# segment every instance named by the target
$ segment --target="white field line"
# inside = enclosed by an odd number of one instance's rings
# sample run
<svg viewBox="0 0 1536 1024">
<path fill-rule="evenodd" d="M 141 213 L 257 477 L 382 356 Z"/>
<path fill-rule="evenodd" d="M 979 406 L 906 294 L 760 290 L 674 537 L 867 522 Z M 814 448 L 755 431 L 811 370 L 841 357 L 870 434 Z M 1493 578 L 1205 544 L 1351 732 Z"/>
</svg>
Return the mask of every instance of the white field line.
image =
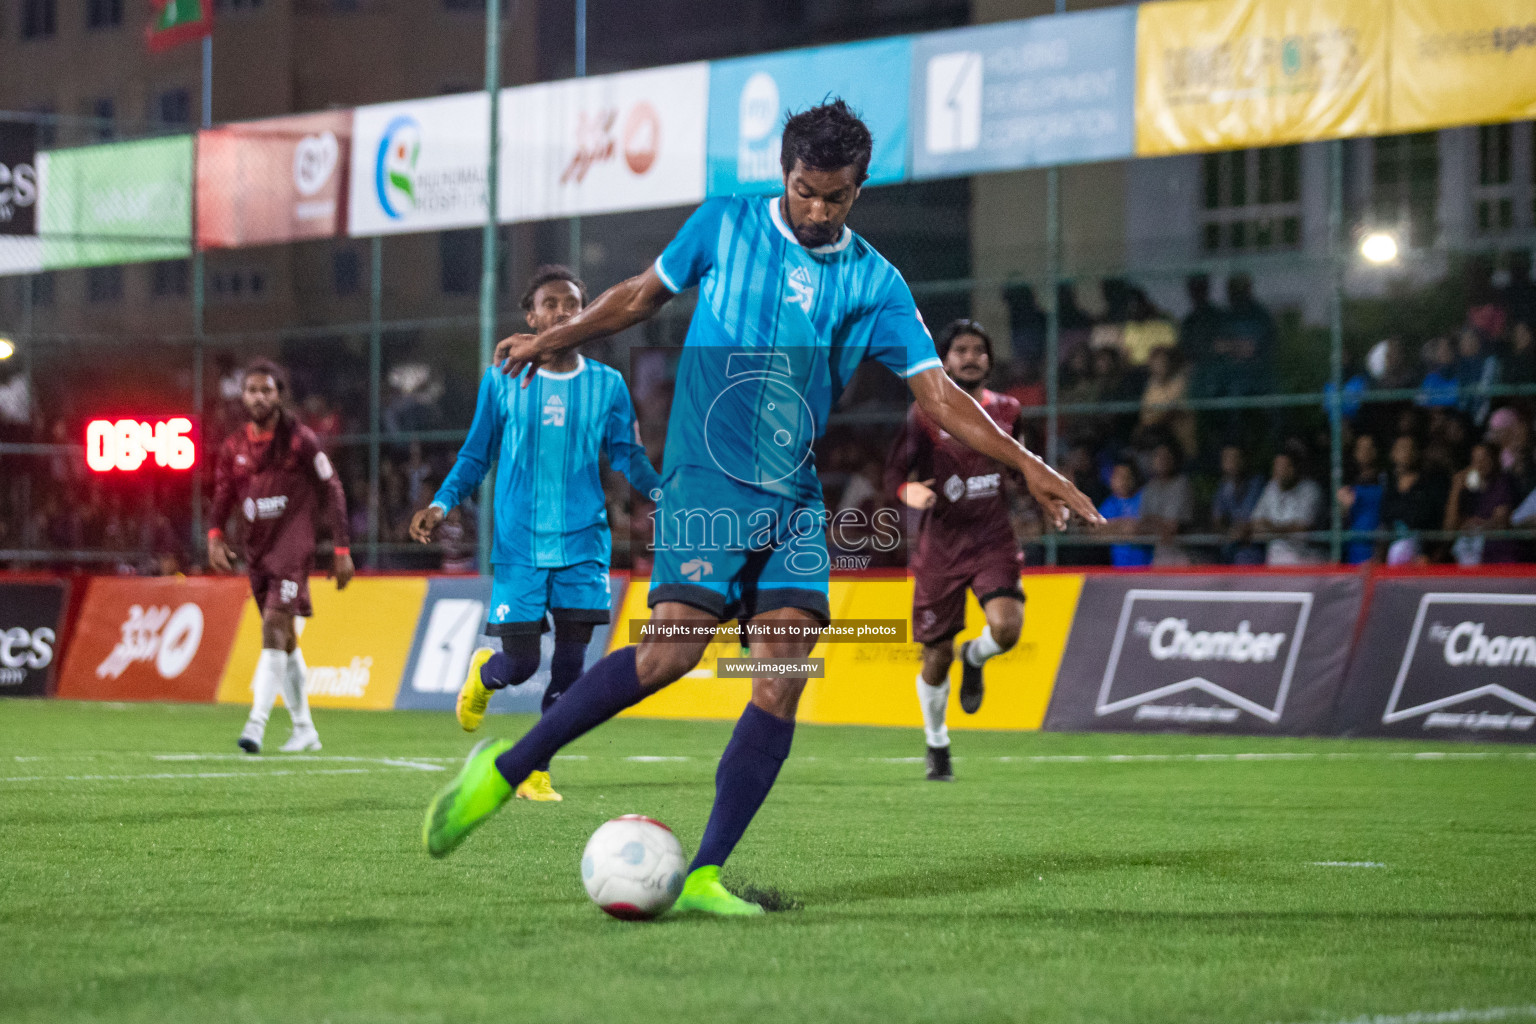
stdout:
<svg viewBox="0 0 1536 1024">
<path fill-rule="evenodd" d="M 1487 1022 L 1536 1018 L 1536 1005 L 1527 1005 L 1473 1009 L 1461 1008 L 1439 1011 L 1415 1011 L 1399 1014 L 1362 1014 L 1357 1016 L 1321 1022 L 1308 1022 L 1308 1024 L 1477 1024 Z"/>
<path fill-rule="evenodd" d="M 335 755 L 282 754 L 273 756 L 263 755 L 208 753 L 151 754 L 156 761 L 233 761 L 257 763 L 319 762 L 328 761 L 365 763 L 433 772 L 444 771 L 443 767 L 437 764 L 425 763 L 424 759 L 413 759 Z"/>
<path fill-rule="evenodd" d="M 62 781 L 123 781 L 189 779 L 262 778 L 282 776 L 317 775 L 371 774 L 381 769 L 359 767 L 355 768 L 315 769 L 282 769 L 270 771 L 218 772 L 114 774 L 21 776 L 13 777 L 0 777 L 0 783 L 16 783 Z"/>
<path fill-rule="evenodd" d="M 1309 866 L 1353 868 L 1387 868 L 1386 864 L 1381 862 L 1367 861 L 1315 861 L 1309 862 Z"/>
</svg>

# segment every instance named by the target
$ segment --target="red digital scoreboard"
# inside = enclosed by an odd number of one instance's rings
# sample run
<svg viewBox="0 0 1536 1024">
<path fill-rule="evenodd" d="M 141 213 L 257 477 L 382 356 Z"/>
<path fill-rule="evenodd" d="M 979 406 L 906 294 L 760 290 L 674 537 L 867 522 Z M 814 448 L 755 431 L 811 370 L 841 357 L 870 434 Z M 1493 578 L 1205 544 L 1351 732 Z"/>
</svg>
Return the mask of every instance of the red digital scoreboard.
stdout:
<svg viewBox="0 0 1536 1024">
<path fill-rule="evenodd" d="M 88 468 L 97 473 L 119 472 L 132 473 L 154 466 L 175 471 L 189 470 L 195 465 L 197 456 L 196 421 L 188 416 L 166 416 L 143 419 L 132 417 L 110 419 L 101 417 L 87 422 L 85 437 L 85 460 Z"/>
</svg>

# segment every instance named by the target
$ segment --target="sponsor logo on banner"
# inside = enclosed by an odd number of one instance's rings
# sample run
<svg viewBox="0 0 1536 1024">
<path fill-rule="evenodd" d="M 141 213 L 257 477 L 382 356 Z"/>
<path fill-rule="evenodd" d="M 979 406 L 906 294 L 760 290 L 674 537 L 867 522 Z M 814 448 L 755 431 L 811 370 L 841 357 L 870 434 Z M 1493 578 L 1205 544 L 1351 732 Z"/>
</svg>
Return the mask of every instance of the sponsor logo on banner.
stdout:
<svg viewBox="0 0 1536 1024">
<path fill-rule="evenodd" d="M 822 102 L 828 96 L 840 96 L 859 112 L 875 137 L 867 184 L 899 182 L 905 178 L 908 129 L 906 98 L 912 41 L 906 37 L 716 61 L 710 65 L 708 127 L 708 194 L 717 195 L 775 192 L 783 189 L 780 156 L 783 123 L 788 115 Z"/>
<path fill-rule="evenodd" d="M 1273 725 L 1281 719 L 1314 599 L 1311 593 L 1132 590 L 1125 596 L 1095 711 L 1100 717 L 1133 708 L 1136 721 L 1199 722 L 1235 722 L 1243 711 Z M 1190 698 L 1203 694 L 1222 703 L 1215 705 L 1190 703 Z"/>
<path fill-rule="evenodd" d="M 1047 728 L 1069 730 L 1109 728 L 1135 730 L 1192 729 L 1242 733 L 1305 733 L 1325 728 L 1343 679 L 1350 642 L 1364 587 L 1358 574 L 1266 577 L 1264 589 L 1250 589 L 1252 577 L 1210 574 L 1172 576 L 1096 574 L 1087 579 L 1046 721 Z"/>
<path fill-rule="evenodd" d="M 245 578 L 96 578 L 91 581 L 66 655 L 58 695 L 74 699 L 211 701 L 249 590 Z"/>
<path fill-rule="evenodd" d="M 948 176 L 994 170 L 1127 157 L 1132 154 L 1136 8 L 1132 6 L 926 34 L 913 39 L 913 71 L 910 91 L 914 134 L 913 171 L 915 177 Z"/>
<path fill-rule="evenodd" d="M 1530 86 L 1536 79 L 1536 14 L 1529 0 L 1460 0 L 1452 5 L 1435 0 L 1395 0 L 1392 21 L 1391 114 L 1393 131 L 1419 131 L 1446 126 L 1526 120 L 1536 117 L 1536 90 Z"/>
<path fill-rule="evenodd" d="M 0 583 L 0 696 L 41 696 L 47 693 L 59 655 L 59 634 L 66 591 L 64 583 L 11 584 Z"/>
<path fill-rule="evenodd" d="M 358 108 L 353 114 L 348 197 L 348 233 L 358 236 L 474 226 L 484 222 L 487 202 L 486 170 L 489 160 L 489 97 L 482 92 Z"/>
<path fill-rule="evenodd" d="M 1503 594 L 1431 593 L 1422 596 L 1381 723 L 1388 725 L 1421 718 L 1424 731 L 1439 729 L 1531 733 L 1536 725 L 1536 594 Z"/>
<path fill-rule="evenodd" d="M 39 154 L 39 203 L 37 217 L 44 266 L 48 269 L 183 258 L 191 251 L 194 141 L 190 134 L 59 150 Z"/>
<path fill-rule="evenodd" d="M 0 122 L 0 234 L 29 236 L 37 234 L 35 214 L 38 196 L 37 167 L 37 125 L 29 123 Z"/>
<path fill-rule="evenodd" d="M 709 65 L 699 63 L 513 88 L 504 91 L 500 108 L 503 155 L 501 166 L 502 220 L 525 221 L 561 216 L 666 207 L 697 202 L 704 197 L 704 144 Z"/>
<path fill-rule="evenodd" d="M 346 167 L 353 118 L 350 110 L 226 125 L 199 133 L 197 147 L 197 235 L 200 248 L 247 246 L 333 236 L 344 232 Z"/>
</svg>

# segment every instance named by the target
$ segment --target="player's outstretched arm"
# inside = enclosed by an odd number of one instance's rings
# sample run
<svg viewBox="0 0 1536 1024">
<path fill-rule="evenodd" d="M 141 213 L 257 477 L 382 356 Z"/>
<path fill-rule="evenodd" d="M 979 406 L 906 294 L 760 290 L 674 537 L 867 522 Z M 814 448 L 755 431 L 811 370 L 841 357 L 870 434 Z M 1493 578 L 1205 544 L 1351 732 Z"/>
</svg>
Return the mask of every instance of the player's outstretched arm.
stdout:
<svg viewBox="0 0 1536 1024">
<path fill-rule="evenodd" d="M 932 420 L 966 446 L 1017 471 L 1022 475 L 1031 494 L 1059 530 L 1065 527 L 1069 511 L 1092 525 L 1104 522 L 1090 500 L 1077 487 L 997 426 L 970 395 L 955 385 L 940 368 L 932 368 L 907 378 L 917 403 Z"/>
<path fill-rule="evenodd" d="M 609 288 L 568 321 L 539 335 L 517 334 L 502 340 L 496 348 L 494 358 L 506 374 L 515 374 L 526 368 L 531 372 L 555 354 L 581 345 L 587 342 L 616 334 L 653 316 L 675 294 L 663 283 L 653 264 L 643 272 Z"/>
</svg>

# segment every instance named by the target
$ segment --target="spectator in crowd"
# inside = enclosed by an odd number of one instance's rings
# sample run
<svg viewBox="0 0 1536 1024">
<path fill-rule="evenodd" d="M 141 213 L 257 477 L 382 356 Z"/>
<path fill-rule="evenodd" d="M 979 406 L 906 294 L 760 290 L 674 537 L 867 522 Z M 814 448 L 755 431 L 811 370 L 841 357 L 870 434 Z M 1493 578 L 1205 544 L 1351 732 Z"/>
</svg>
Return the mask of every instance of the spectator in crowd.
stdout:
<svg viewBox="0 0 1536 1024">
<path fill-rule="evenodd" d="M 1386 483 L 1375 438 L 1369 434 L 1362 434 L 1356 437 L 1352 451 L 1353 471 L 1348 478 L 1354 481 L 1340 487 L 1337 498 L 1343 513 L 1344 526 L 1347 530 L 1359 532 L 1378 530 L 1381 523 L 1381 509 Z M 1372 560 L 1377 549 L 1374 540 L 1361 538 L 1346 541 L 1343 552 L 1345 564 L 1360 564 Z"/>
<path fill-rule="evenodd" d="M 1152 352 L 1160 348 L 1171 348 L 1177 344 L 1177 333 L 1174 323 L 1153 304 L 1144 290 L 1132 287 L 1129 292 L 1128 313 L 1122 332 L 1121 346 L 1127 366 L 1142 367 L 1146 365 Z"/>
<path fill-rule="evenodd" d="M 1388 565 L 1425 564 L 1428 560 L 1425 544 L 1415 535 L 1420 531 L 1436 529 L 1441 525 L 1445 503 L 1445 489 L 1439 479 L 1423 471 L 1418 443 L 1413 433 L 1402 433 L 1395 439 L 1389 454 L 1391 465 L 1385 485 L 1380 515 L 1382 526 L 1396 536 L 1386 550 L 1384 559 Z"/>
<path fill-rule="evenodd" d="M 1069 448 L 1060 470 L 1086 495 L 1097 505 L 1109 496 L 1109 491 L 1097 471 L 1093 448 L 1087 443 L 1075 443 Z"/>
<path fill-rule="evenodd" d="M 1264 562 L 1264 551 L 1262 547 L 1249 541 L 1253 511 L 1263 491 L 1265 482 L 1260 475 L 1247 473 L 1244 449 L 1236 444 L 1227 444 L 1221 449 L 1220 460 L 1221 476 L 1212 500 L 1211 517 L 1213 530 L 1228 534 L 1229 539 L 1220 551 L 1220 560 L 1225 564 L 1258 565 Z"/>
<path fill-rule="evenodd" d="M 1213 371 L 1216 344 L 1221 332 L 1225 311 L 1210 301 L 1210 278 L 1203 274 L 1197 274 L 1186 279 L 1186 290 L 1190 303 L 1190 310 L 1180 322 L 1178 346 L 1184 361 L 1192 368 L 1193 376 L 1190 383 L 1191 394 L 1197 397 L 1207 397 L 1217 393 L 1219 380 Z"/>
<path fill-rule="evenodd" d="M 1290 535 L 1311 531 L 1318 522 L 1322 508 L 1322 493 L 1316 482 L 1300 476 L 1297 451 L 1292 447 L 1274 456 L 1271 477 L 1253 511 L 1252 528 L 1255 533 L 1273 535 L 1266 546 L 1266 564 L 1273 566 L 1313 564 L 1321 560 L 1318 549 L 1304 540 Z"/>
<path fill-rule="evenodd" d="M 1115 462 L 1110 477 L 1110 496 L 1100 504 L 1099 511 L 1108 521 L 1098 529 L 1100 533 L 1115 537 L 1134 537 L 1140 532 L 1141 499 L 1138 490 L 1138 477 L 1134 464 L 1128 460 Z M 1149 566 L 1153 560 L 1153 547 L 1131 544 L 1115 544 L 1110 546 L 1111 564 L 1124 568 Z"/>
<path fill-rule="evenodd" d="M 1455 407 L 1458 401 L 1455 351 L 1449 338 L 1442 336 L 1430 340 L 1423 346 L 1422 357 L 1426 370 L 1420 386 L 1419 405 L 1428 408 Z"/>
<path fill-rule="evenodd" d="M 1177 535 L 1192 526 L 1195 516 L 1195 503 L 1191 482 L 1180 466 L 1180 456 L 1171 442 L 1157 444 L 1152 456 L 1152 475 L 1139 494 L 1139 533 L 1156 535 L 1159 539 L 1153 551 L 1153 564 L 1161 566 L 1188 565 L 1190 560 L 1187 553 L 1177 542 Z"/>
<path fill-rule="evenodd" d="M 1481 332 L 1468 326 L 1458 337 L 1455 368 L 1456 382 L 1461 389 L 1485 388 L 1497 385 L 1500 379 L 1500 367 L 1498 357 L 1489 351 Z M 1460 399 L 1460 408 L 1471 416 L 1474 423 L 1480 425 L 1486 422 L 1489 414 L 1491 401 L 1487 394 L 1463 394 Z"/>
<path fill-rule="evenodd" d="M 1473 446 L 1468 464 L 1453 479 L 1444 514 L 1444 530 L 1465 532 L 1453 542 L 1452 551 L 1457 564 L 1464 566 L 1513 562 L 1519 559 L 1519 546 L 1515 541 L 1500 538 L 1488 539 L 1478 535 L 1483 531 L 1508 529 L 1518 499 L 1509 477 L 1501 469 L 1494 446 L 1485 441 Z"/>
<path fill-rule="evenodd" d="M 1197 451 L 1195 418 L 1191 410 L 1179 407 L 1189 395 L 1189 378 L 1178 351 L 1169 345 L 1152 350 L 1149 360 L 1149 376 L 1141 397 L 1142 407 L 1139 415 L 1138 436 L 1132 440 L 1139 447 L 1146 447 L 1146 439 L 1162 434 L 1172 437 L 1179 445 L 1182 452 L 1192 454 Z"/>
<path fill-rule="evenodd" d="M 1531 323 L 1524 321 L 1516 321 L 1511 328 L 1509 343 L 1504 361 L 1503 379 L 1505 383 L 1520 385 L 1536 384 L 1536 336 Z"/>
<path fill-rule="evenodd" d="M 1248 396 L 1268 393 L 1270 389 L 1268 375 L 1277 341 L 1277 332 L 1272 315 L 1254 296 L 1251 278 L 1244 274 L 1233 274 L 1227 281 L 1227 307 L 1214 348 L 1221 384 L 1219 393 L 1229 396 Z"/>
<path fill-rule="evenodd" d="M 1027 283 L 1014 283 L 1004 287 L 1002 295 L 1009 311 L 1010 332 L 1012 341 L 1012 353 L 1016 359 L 1038 363 L 1044 353 L 1048 321 L 1045 312 L 1039 307 L 1033 288 Z"/>
<path fill-rule="evenodd" d="M 1530 426 L 1513 406 L 1505 406 L 1494 411 L 1490 417 L 1487 439 L 1495 447 L 1502 470 L 1509 476 L 1517 494 L 1523 495 L 1536 486 L 1536 460 L 1533 460 Z"/>
</svg>

